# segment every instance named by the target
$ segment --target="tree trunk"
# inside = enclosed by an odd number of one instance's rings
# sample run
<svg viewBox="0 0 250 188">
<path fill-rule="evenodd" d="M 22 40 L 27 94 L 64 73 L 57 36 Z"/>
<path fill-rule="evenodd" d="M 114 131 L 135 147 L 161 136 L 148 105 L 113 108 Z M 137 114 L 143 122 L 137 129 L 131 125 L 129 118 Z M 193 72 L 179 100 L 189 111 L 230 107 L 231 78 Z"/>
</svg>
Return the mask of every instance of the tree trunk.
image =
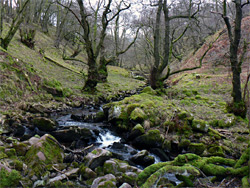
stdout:
<svg viewBox="0 0 250 188">
<path fill-rule="evenodd" d="M 3 0 L 0 4 L 0 39 L 2 34 L 3 28 L 3 21 L 4 11 L 4 7 Z"/>
<path fill-rule="evenodd" d="M 154 64 L 152 68 L 151 67 L 150 80 L 150 86 L 154 89 L 160 88 L 159 87 L 159 82 L 158 84 L 159 78 L 159 70 L 160 60 L 160 45 L 160 21 L 162 9 L 162 0 L 159 0 L 159 3 L 157 11 L 156 20 L 154 35 Z"/>
<path fill-rule="evenodd" d="M 241 37 L 241 29 L 242 13 L 241 0 L 237 0 L 235 3 L 236 9 L 235 27 L 234 34 L 234 39 L 233 43 L 230 43 L 230 56 L 231 66 L 233 74 L 233 82 L 232 80 L 233 88 L 233 94 L 232 92 L 233 99 L 235 103 L 238 103 L 242 101 L 241 86 L 240 76 L 241 72 L 241 68 L 238 61 L 238 56 L 237 54 L 240 41 Z"/>
<path fill-rule="evenodd" d="M 88 66 L 89 64 L 88 75 L 87 80 L 83 89 L 87 91 L 94 91 L 99 79 L 98 71 L 97 68 L 95 60 L 91 59 L 88 59 Z"/>
</svg>

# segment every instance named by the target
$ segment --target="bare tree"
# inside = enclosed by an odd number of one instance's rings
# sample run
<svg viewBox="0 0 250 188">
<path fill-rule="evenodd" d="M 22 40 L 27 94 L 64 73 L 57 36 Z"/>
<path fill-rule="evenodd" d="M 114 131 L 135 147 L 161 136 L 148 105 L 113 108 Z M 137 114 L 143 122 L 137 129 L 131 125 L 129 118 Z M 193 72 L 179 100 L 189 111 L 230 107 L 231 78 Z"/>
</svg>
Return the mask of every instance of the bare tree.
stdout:
<svg viewBox="0 0 250 188">
<path fill-rule="evenodd" d="M 150 75 L 150 84 L 153 89 L 161 88 L 163 85 L 163 81 L 169 77 L 171 75 L 176 74 L 176 71 L 172 73 L 169 67 L 169 60 L 172 53 L 171 48 L 172 50 L 171 44 L 173 44 L 173 39 L 171 42 L 170 35 L 170 27 L 171 29 L 170 21 L 176 19 L 191 19 L 195 18 L 195 16 L 199 11 L 199 7 L 200 3 L 196 4 L 191 1 L 193 0 L 189 0 L 188 14 L 181 14 L 169 16 L 169 10 L 167 2 L 167 0 L 159 0 L 158 2 L 157 9 L 155 25 L 154 32 L 154 50 L 153 54 L 154 58 L 154 64 L 151 70 Z M 164 15 L 164 40 L 163 55 L 160 54 L 160 31 L 161 15 L 162 11 Z M 177 39 L 178 40 L 185 34 L 186 30 L 186 28 L 180 35 Z M 194 5 L 196 5 L 196 11 L 193 12 L 195 13 L 191 13 L 193 4 Z M 168 67 L 168 71 L 167 74 L 163 75 L 164 70 Z M 181 70 L 184 71 L 186 70 Z"/>
<path fill-rule="evenodd" d="M 94 90 L 98 82 L 102 81 L 102 74 L 106 77 L 107 72 L 106 68 L 107 62 L 105 58 L 104 42 L 106 35 L 107 28 L 111 21 L 115 19 L 122 11 L 129 9 L 130 4 L 126 4 L 123 0 L 123 7 L 117 10 L 113 11 L 111 9 L 112 0 L 108 0 L 104 7 L 104 9 L 101 15 L 101 23 L 98 41 L 97 41 L 91 37 L 91 30 L 90 16 L 86 7 L 83 0 L 77 0 L 78 5 L 80 10 L 80 19 L 76 13 L 64 5 L 59 2 L 58 3 L 66 8 L 68 8 L 74 15 L 80 24 L 82 28 L 83 32 L 82 38 L 83 38 L 87 55 L 88 75 L 84 88 L 86 90 Z M 101 58 L 98 65 L 98 60 L 99 56 Z"/>
<path fill-rule="evenodd" d="M 24 14 L 23 14 L 27 6 L 30 1 L 31 0 L 26 0 L 20 7 L 16 15 L 12 21 L 11 25 L 8 32 L 7 32 L 6 36 L 3 37 L 1 32 L 0 41 L 0 43 L 1 47 L 7 50 L 8 46 L 13 38 L 15 34 L 19 28 L 24 19 Z M 21 5 L 21 0 L 20 3 Z"/>
<path fill-rule="evenodd" d="M 239 61 L 238 56 L 238 51 L 240 43 L 241 37 L 241 26 L 243 14 L 242 10 L 244 6 L 250 4 L 249 0 L 242 2 L 242 0 L 237 0 L 233 1 L 235 7 L 234 7 L 236 15 L 235 14 L 234 23 L 234 28 L 230 22 L 230 18 L 228 17 L 227 8 L 227 4 L 228 4 L 227 0 L 223 0 L 223 13 L 220 13 L 226 25 L 228 33 L 228 37 L 230 42 L 230 51 L 229 49 L 230 57 L 231 68 L 233 75 L 232 82 L 233 88 L 232 92 L 233 102 L 233 106 L 232 111 L 237 115 L 245 116 L 246 112 L 244 101 L 242 101 L 241 82 L 241 76 L 240 78 L 241 70 L 241 66 L 243 62 L 244 61 Z"/>
</svg>

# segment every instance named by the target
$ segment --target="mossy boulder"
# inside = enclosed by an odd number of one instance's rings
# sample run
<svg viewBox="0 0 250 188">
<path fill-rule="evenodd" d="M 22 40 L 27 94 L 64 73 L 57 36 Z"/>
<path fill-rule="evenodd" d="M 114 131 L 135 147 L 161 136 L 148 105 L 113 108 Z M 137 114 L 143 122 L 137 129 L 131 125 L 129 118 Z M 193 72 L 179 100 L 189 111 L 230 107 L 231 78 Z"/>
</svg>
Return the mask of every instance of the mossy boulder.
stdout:
<svg viewBox="0 0 250 188">
<path fill-rule="evenodd" d="M 152 129 L 154 130 L 150 130 L 145 134 L 136 138 L 133 142 L 133 145 L 139 148 L 161 148 L 164 140 L 158 129 Z"/>
<path fill-rule="evenodd" d="M 214 145 L 210 145 L 207 150 L 208 151 L 208 155 L 211 156 L 216 156 L 225 157 L 225 154 L 223 149 L 222 146 Z"/>
<path fill-rule="evenodd" d="M 83 178 L 84 179 L 89 180 L 87 179 L 92 179 L 97 177 L 97 175 L 94 171 L 87 167 L 83 164 L 80 166 L 79 173 Z"/>
<path fill-rule="evenodd" d="M 5 148 L 3 147 L 1 148 L 0 149 L 0 160 L 8 157 L 8 156 L 5 152 Z"/>
<path fill-rule="evenodd" d="M 209 126 L 208 122 L 207 122 L 203 120 L 199 120 L 195 119 L 194 121 L 193 119 L 192 125 L 192 129 L 195 131 L 203 132 L 207 132 L 209 128 Z"/>
<path fill-rule="evenodd" d="M 21 179 L 22 178 L 21 175 L 18 171 L 14 170 L 9 171 L 3 168 L 0 168 L 0 187 L 16 187 L 20 186 L 19 183 L 19 182 Z"/>
<path fill-rule="evenodd" d="M 90 168 L 90 169 L 94 170 L 96 167 L 101 166 L 105 163 L 104 162 L 112 157 L 112 153 L 107 150 L 99 148 L 97 149 L 96 149 L 89 153 L 84 157 L 84 162 L 85 166 Z"/>
<path fill-rule="evenodd" d="M 25 156 L 25 163 L 29 166 L 28 171 L 29 175 L 34 176 L 32 175 L 41 176 L 46 170 L 46 166 L 51 164 L 55 164 L 62 163 L 64 158 L 64 153 L 62 149 L 59 146 L 55 138 L 48 134 L 43 135 L 38 141 L 33 144 L 27 152 Z"/>
<path fill-rule="evenodd" d="M 89 141 L 91 139 L 95 139 L 96 137 L 96 135 L 90 129 L 83 127 L 72 126 L 64 129 L 57 130 L 50 133 L 59 141 L 64 142 L 72 142 L 76 140 L 80 140 L 80 139 Z"/>
<path fill-rule="evenodd" d="M 158 93 L 149 86 L 147 87 L 146 87 L 140 92 L 145 93 L 152 95 L 156 95 Z"/>
<path fill-rule="evenodd" d="M 194 153 L 198 155 L 200 155 L 205 151 L 206 147 L 203 143 L 191 143 L 188 147 L 188 151 Z"/>
<path fill-rule="evenodd" d="M 110 159 L 106 161 L 105 162 L 103 166 L 104 172 L 106 174 L 112 174 L 117 175 L 127 172 L 133 172 L 137 174 L 138 174 L 142 171 L 140 169 L 133 166 L 130 166 L 126 161 L 122 161 L 117 159 L 112 159 L 114 158 Z"/>
<path fill-rule="evenodd" d="M 100 177 L 96 178 L 93 182 L 91 186 L 91 188 L 116 188 L 116 181 L 117 181 L 115 176 L 111 174 L 107 174 L 107 175 Z"/>
<path fill-rule="evenodd" d="M 161 181 L 162 178 L 167 178 L 167 179 L 171 177 L 170 175 L 168 178 L 168 174 L 173 174 L 177 177 L 179 175 L 181 175 L 181 177 L 186 177 L 186 179 L 182 185 L 183 187 L 188 185 L 184 183 L 192 181 L 193 177 L 196 177 L 200 175 L 200 172 L 194 167 L 190 165 L 178 166 L 166 165 L 155 172 L 145 181 L 141 187 L 143 188 L 154 187 L 158 187 L 162 186 L 167 182 L 165 181 Z M 180 182 L 181 181 L 176 178 L 176 182 Z M 168 182 L 172 183 L 170 180 L 170 178 Z M 175 182 L 172 182 L 174 183 L 175 185 Z"/>
<path fill-rule="evenodd" d="M 141 171 L 141 170 L 135 167 L 129 165 L 127 162 L 116 159 L 110 159 L 105 162 L 103 166 L 104 174 L 111 174 L 115 175 L 119 184 L 126 183 L 124 182 L 131 184 L 129 185 L 134 185 L 136 181 L 137 177 L 137 176 Z"/>
<path fill-rule="evenodd" d="M 14 142 L 13 147 L 16 151 L 16 154 L 19 156 L 25 156 L 25 155 L 28 150 L 28 145 L 24 143 L 20 142 L 16 143 L 15 144 Z"/>
<path fill-rule="evenodd" d="M 138 137 L 139 136 L 143 135 L 145 132 L 145 131 L 141 124 L 138 124 L 135 126 L 134 127 L 130 133 L 128 139 L 131 140 L 132 140 Z"/>
<path fill-rule="evenodd" d="M 139 152 L 131 157 L 130 160 L 136 164 L 143 166 L 148 166 L 154 163 L 155 161 L 154 157 L 149 155 L 149 152 L 147 150 L 143 150 Z"/>
<path fill-rule="evenodd" d="M 130 116 L 130 120 L 140 123 L 142 123 L 147 117 L 144 111 L 140 108 L 136 108 L 131 112 Z"/>
<path fill-rule="evenodd" d="M 36 117 L 38 118 L 34 118 L 32 122 L 33 122 L 33 123 L 39 130 L 44 131 L 52 131 L 56 129 L 57 127 L 57 123 L 54 121 L 50 119 L 43 117 Z"/>
<path fill-rule="evenodd" d="M 181 139 L 181 140 L 178 145 L 178 148 L 181 149 L 187 149 L 188 147 L 191 143 L 192 142 L 188 139 Z"/>
</svg>

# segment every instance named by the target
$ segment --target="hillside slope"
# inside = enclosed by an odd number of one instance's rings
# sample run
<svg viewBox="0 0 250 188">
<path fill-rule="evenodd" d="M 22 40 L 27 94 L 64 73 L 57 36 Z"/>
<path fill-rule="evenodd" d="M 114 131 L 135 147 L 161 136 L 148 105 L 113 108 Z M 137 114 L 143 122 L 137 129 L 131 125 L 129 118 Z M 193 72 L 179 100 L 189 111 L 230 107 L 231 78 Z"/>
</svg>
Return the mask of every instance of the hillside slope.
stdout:
<svg viewBox="0 0 250 188">
<path fill-rule="evenodd" d="M 20 42 L 19 32 L 16 34 L 7 51 L 0 49 L 0 110 L 4 112 L 7 110 L 12 110 L 22 103 L 37 103 L 37 102 L 46 104 L 51 103 L 55 103 L 68 104 L 72 106 L 79 105 L 87 100 L 97 101 L 101 98 L 107 100 L 114 98 L 128 90 L 133 90 L 145 84 L 143 81 L 139 81 L 131 78 L 129 72 L 123 69 L 116 67 L 108 67 L 109 75 L 107 83 L 98 84 L 97 88 L 97 92 L 91 95 L 81 92 L 85 81 L 85 77 L 87 70 L 87 66 L 81 62 L 75 61 L 64 61 L 62 57 L 63 51 L 62 47 L 58 49 L 54 47 L 54 38 L 37 30 L 35 40 L 35 48 L 31 49 Z M 74 53 L 70 45 L 64 49 L 67 55 Z M 76 58 L 82 61 L 86 61 L 84 53 L 80 53 Z M 6 26 L 4 31 L 6 33 Z"/>
<path fill-rule="evenodd" d="M 196 72 L 204 73 L 221 74 L 226 74 L 230 73 L 229 49 L 229 41 L 227 32 L 226 28 L 222 28 L 224 29 L 209 37 L 208 37 L 206 41 L 200 49 L 195 52 L 195 54 L 190 54 L 188 58 L 183 62 L 182 63 L 183 68 L 192 67 L 196 65 L 199 65 L 199 61 L 202 56 L 209 47 L 210 43 L 214 41 L 217 37 L 219 35 L 221 35 L 216 42 L 214 42 L 212 47 L 208 52 L 203 60 L 203 64 L 202 68 L 195 71 Z M 239 57 L 241 57 L 241 53 L 242 54 L 244 41 L 249 42 L 250 42 L 250 16 L 246 17 L 242 20 L 242 36 L 240 46 L 240 48 L 238 52 Z M 243 62 L 242 72 L 246 74 L 249 70 L 250 56 L 250 45 L 248 45 L 248 48 L 244 58 L 244 64 Z"/>
</svg>

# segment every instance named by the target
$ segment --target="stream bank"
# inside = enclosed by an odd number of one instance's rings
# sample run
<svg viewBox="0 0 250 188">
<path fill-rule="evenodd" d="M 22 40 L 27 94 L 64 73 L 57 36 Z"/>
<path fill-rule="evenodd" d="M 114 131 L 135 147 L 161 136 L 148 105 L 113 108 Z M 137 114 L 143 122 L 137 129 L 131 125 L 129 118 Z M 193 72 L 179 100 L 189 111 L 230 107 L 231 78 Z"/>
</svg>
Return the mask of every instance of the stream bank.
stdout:
<svg viewBox="0 0 250 188">
<path fill-rule="evenodd" d="M 1 160 L 6 162 L 2 167 L 6 172 L 4 178 L 10 177 L 25 186 L 66 186 L 103 187 L 138 186 L 142 187 L 167 186 L 186 186 L 219 185 L 222 180 L 232 187 L 247 179 L 248 169 L 246 165 L 249 158 L 249 148 L 240 154 L 233 148 L 225 145 L 231 141 L 213 125 L 203 120 L 199 120 L 186 111 L 175 110 L 173 114 L 163 109 L 174 108 L 173 103 L 167 103 L 163 97 L 149 88 L 144 88 L 142 93 L 127 97 L 120 101 L 114 102 L 100 106 L 91 105 L 69 111 L 51 114 L 50 118 L 37 115 L 29 120 L 30 124 L 26 128 L 26 132 L 33 132 L 30 136 L 31 138 L 21 136 L 23 141 L 10 137 L 1 138 L 4 142 L 1 148 Z M 170 114 L 164 116 L 172 119 L 160 124 L 163 111 Z M 155 156 L 148 153 L 149 150 L 160 157 L 162 162 L 155 160 Z M 160 106 L 162 110 L 157 112 L 150 109 L 156 110 Z M 16 130 L 15 134 L 22 134 Z M 12 125 L 18 126 L 12 121 Z M 229 178 L 234 179 L 231 183 Z"/>
</svg>

